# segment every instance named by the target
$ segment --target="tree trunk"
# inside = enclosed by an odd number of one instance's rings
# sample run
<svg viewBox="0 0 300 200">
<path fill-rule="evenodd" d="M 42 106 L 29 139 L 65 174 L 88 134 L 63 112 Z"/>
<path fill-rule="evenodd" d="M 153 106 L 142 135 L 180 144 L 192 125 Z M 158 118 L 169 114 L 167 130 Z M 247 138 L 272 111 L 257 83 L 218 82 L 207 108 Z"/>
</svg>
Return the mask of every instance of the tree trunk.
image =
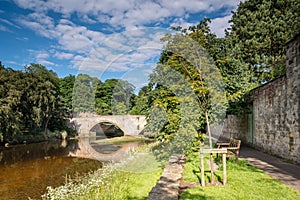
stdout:
<svg viewBox="0 0 300 200">
<path fill-rule="evenodd" d="M 44 134 L 48 135 L 47 134 L 47 131 L 48 125 L 50 118 L 51 117 L 48 117 L 45 124 L 44 130 Z"/>
</svg>

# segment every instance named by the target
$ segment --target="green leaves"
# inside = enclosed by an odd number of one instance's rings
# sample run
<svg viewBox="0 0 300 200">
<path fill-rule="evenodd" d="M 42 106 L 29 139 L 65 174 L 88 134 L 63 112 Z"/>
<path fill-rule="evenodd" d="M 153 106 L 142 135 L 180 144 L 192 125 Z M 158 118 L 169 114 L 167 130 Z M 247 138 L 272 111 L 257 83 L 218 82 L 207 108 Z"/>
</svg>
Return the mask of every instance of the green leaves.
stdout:
<svg viewBox="0 0 300 200">
<path fill-rule="evenodd" d="M 266 0 L 254 1 L 246 0 L 248 1 L 241 2 L 236 12 L 233 12 L 231 29 L 226 38 L 229 43 L 231 43 L 230 48 L 235 50 L 232 55 L 235 59 L 239 59 L 241 62 L 251 64 L 249 69 L 252 73 L 252 81 L 260 84 L 263 82 L 268 81 L 280 75 L 284 72 L 284 66 L 281 62 L 285 60 L 285 43 L 293 37 L 300 29 L 300 13 L 299 15 L 300 6 L 298 0 L 286 0 L 288 1 L 276 0 L 272 1 Z"/>
<path fill-rule="evenodd" d="M 133 106 L 133 93 L 135 89 L 133 85 L 126 81 L 118 79 L 108 79 L 102 84 L 98 85 L 95 95 L 96 106 L 96 110 L 97 114 L 108 115 L 115 114 L 119 115 L 120 114 L 128 114 Z"/>
<path fill-rule="evenodd" d="M 101 83 L 98 79 L 94 77 L 90 77 L 89 75 L 85 74 L 79 74 L 76 78 L 75 82 L 74 83 L 74 87 L 72 95 L 72 107 L 74 112 L 83 112 L 94 113 L 95 111 L 95 94 L 98 87 Z"/>
<path fill-rule="evenodd" d="M 1 120 L 0 132 L 1 138 L 6 142 L 13 141 L 16 135 L 27 134 L 34 134 L 49 129 L 53 130 L 56 129 L 60 129 L 64 126 L 61 122 L 65 115 L 65 111 L 59 95 L 58 86 L 58 79 L 55 73 L 47 70 L 43 65 L 31 64 L 30 66 L 26 66 L 26 71 L 24 72 L 7 69 L 1 66 L 0 81 L 0 122 Z"/>
</svg>

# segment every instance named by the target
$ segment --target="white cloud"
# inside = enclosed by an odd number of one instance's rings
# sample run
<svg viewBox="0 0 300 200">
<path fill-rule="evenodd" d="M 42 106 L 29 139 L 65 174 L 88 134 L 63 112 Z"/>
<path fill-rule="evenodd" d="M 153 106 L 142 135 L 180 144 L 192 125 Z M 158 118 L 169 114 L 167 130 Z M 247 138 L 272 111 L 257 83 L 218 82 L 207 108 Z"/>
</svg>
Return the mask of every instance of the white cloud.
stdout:
<svg viewBox="0 0 300 200">
<path fill-rule="evenodd" d="M 30 63 L 37 63 L 48 67 L 51 66 L 56 66 L 56 64 L 50 61 L 49 60 L 51 56 L 50 57 L 49 53 L 44 50 L 38 51 L 40 50 L 36 50 L 30 49 L 28 51 L 30 54 L 31 60 L 30 58 Z"/>
<path fill-rule="evenodd" d="M 57 42 L 53 52 L 49 52 L 49 56 L 60 59 L 71 59 L 71 64 L 80 70 L 98 70 L 123 71 L 138 67 L 143 65 L 150 59 L 158 56 L 163 45 L 160 39 L 169 29 L 150 28 L 146 26 L 166 24 L 187 27 L 193 24 L 187 21 L 191 14 L 195 14 L 201 12 L 207 13 L 215 11 L 219 9 L 228 10 L 236 8 L 238 1 L 208 0 L 172 0 L 151 1 L 137 0 L 118 1 L 114 0 L 58 0 L 44 1 L 36 0 L 14 0 L 17 5 L 22 8 L 31 10 L 33 13 L 19 19 L 19 23 L 23 26 L 29 27 L 34 31 L 44 37 L 49 38 Z M 217 18 L 212 20 L 211 28 L 220 38 L 224 35 L 223 30 L 228 27 L 227 20 L 231 17 L 229 15 L 222 18 Z M 103 23 L 100 30 L 113 31 L 109 34 L 100 31 L 92 30 L 82 25 L 84 23 L 92 24 Z M 62 16 L 60 20 L 55 19 L 48 15 L 49 11 L 53 11 Z M 72 16 L 76 15 L 82 23 L 78 24 L 77 21 L 72 21 Z M 41 58 L 42 54 L 35 57 L 45 62 L 47 58 Z M 145 49 L 153 49 L 149 52 Z M 116 32 L 122 30 L 122 32 Z"/>
<path fill-rule="evenodd" d="M 8 20 L 0 18 L 0 22 L 4 23 L 15 28 L 20 29 L 21 27 Z"/>
<path fill-rule="evenodd" d="M 66 19 L 61 19 L 56 25 L 52 18 L 42 13 L 34 13 L 20 19 L 19 20 L 20 23 L 30 28 L 35 31 L 39 34 L 43 36 L 48 38 L 57 40 L 60 48 L 67 51 L 71 51 L 79 53 L 88 53 L 92 48 L 95 45 L 100 41 L 105 38 L 102 33 L 89 30 L 86 27 L 77 25 L 70 21 Z"/>
<path fill-rule="evenodd" d="M 219 37 L 224 37 L 225 35 L 225 29 L 229 28 L 230 26 L 231 25 L 227 22 L 231 19 L 231 15 L 227 15 L 229 16 L 224 16 L 226 17 L 212 19 L 211 22 L 210 26 L 212 31 L 213 32 Z"/>
<path fill-rule="evenodd" d="M 37 52 L 36 58 L 39 60 L 49 58 L 49 55 L 47 53 L 39 52 L 38 54 Z"/>
<path fill-rule="evenodd" d="M 9 32 L 13 32 L 11 31 L 7 28 L 7 27 L 0 24 L 0 31 Z"/>
<path fill-rule="evenodd" d="M 26 9 L 30 9 L 37 12 L 44 12 L 51 10 L 63 14 L 63 16 L 67 17 L 76 12 L 85 21 L 94 22 L 93 18 L 98 19 L 102 22 L 105 22 L 115 27 L 120 26 L 126 26 L 143 25 L 160 21 L 166 22 L 169 17 L 182 17 L 189 13 L 206 12 L 212 12 L 222 8 L 228 8 L 229 11 L 236 8 L 239 1 L 209 0 L 172 0 L 174 1 L 166 0 L 157 1 L 131 0 L 124 1 L 106 0 L 63 0 L 65 1 L 57 0 L 48 1 L 32 0 L 15 0 L 15 3 L 21 7 Z"/>
<path fill-rule="evenodd" d="M 58 52 L 55 52 L 54 57 L 55 57 L 62 60 L 65 59 L 69 60 L 70 59 L 74 57 L 74 55 L 70 53 L 60 52 L 56 51 Z"/>
<path fill-rule="evenodd" d="M 30 39 L 27 37 L 16 37 L 17 40 L 22 41 L 28 41 Z"/>
<path fill-rule="evenodd" d="M 184 18 L 176 18 L 170 25 L 170 27 L 176 27 L 181 26 L 183 28 L 188 28 L 190 26 L 195 25 L 195 24 L 187 22 Z"/>
<path fill-rule="evenodd" d="M 37 62 L 42 65 L 50 67 L 48 66 L 55 66 L 55 63 L 52 62 L 47 60 L 38 60 Z"/>
<path fill-rule="evenodd" d="M 131 69 L 138 68 L 143 65 L 147 62 L 155 57 L 160 54 L 163 44 L 160 40 L 164 33 L 168 31 L 167 29 L 147 28 L 141 29 L 135 29 L 131 31 L 127 30 L 127 31 L 121 33 L 117 33 L 109 35 L 105 41 L 104 41 L 91 51 L 80 65 L 79 69 L 85 71 L 89 70 L 104 71 L 126 71 Z M 133 37 L 137 35 L 139 37 Z"/>
</svg>

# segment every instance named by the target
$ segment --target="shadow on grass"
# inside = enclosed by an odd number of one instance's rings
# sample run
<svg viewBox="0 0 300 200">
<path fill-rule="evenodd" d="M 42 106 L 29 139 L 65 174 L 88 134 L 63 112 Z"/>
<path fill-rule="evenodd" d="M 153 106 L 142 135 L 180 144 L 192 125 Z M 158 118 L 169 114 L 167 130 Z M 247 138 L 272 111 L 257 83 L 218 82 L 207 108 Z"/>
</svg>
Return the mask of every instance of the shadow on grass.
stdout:
<svg viewBox="0 0 300 200">
<path fill-rule="evenodd" d="M 201 179 L 199 175 L 200 173 L 200 169 L 196 170 L 193 169 L 193 173 L 196 177 L 199 183 L 201 183 Z"/>
<path fill-rule="evenodd" d="M 201 184 L 201 173 L 200 169 L 197 170 L 193 169 L 193 173 L 197 179 L 198 180 L 197 183 Z M 205 177 L 205 182 L 206 182 L 210 183 L 211 181 L 211 172 L 210 170 L 206 170 L 204 171 Z M 214 171 L 215 181 L 222 182 L 222 177 L 215 172 Z"/>
<path fill-rule="evenodd" d="M 239 163 L 237 165 L 235 159 L 236 158 L 228 158 L 226 162 L 226 166 L 227 170 L 232 170 L 245 171 L 258 172 L 262 172 L 261 170 L 255 167 L 244 160 L 243 159 L 239 159 Z M 219 157 L 215 157 L 213 161 L 219 165 L 219 170 L 223 170 L 222 159 Z"/>
<path fill-rule="evenodd" d="M 181 194 L 179 199 L 182 200 L 182 199 L 195 200 L 193 199 L 202 200 L 211 200 L 216 199 L 212 196 L 200 194 L 198 193 L 202 193 L 204 192 L 202 188 L 200 187 L 196 187 L 200 190 L 196 193 L 193 193 L 189 190 L 188 190 Z"/>
</svg>

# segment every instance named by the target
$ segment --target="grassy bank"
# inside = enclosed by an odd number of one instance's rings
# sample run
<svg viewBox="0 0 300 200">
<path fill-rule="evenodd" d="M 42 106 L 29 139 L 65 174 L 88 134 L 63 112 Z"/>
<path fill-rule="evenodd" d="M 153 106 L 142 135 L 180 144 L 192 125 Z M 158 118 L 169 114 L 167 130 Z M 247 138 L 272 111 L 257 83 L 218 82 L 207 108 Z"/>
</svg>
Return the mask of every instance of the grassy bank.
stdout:
<svg viewBox="0 0 300 200">
<path fill-rule="evenodd" d="M 119 144 L 131 142 L 146 142 L 144 143 L 150 142 L 148 143 L 153 142 L 153 139 L 146 138 L 141 136 L 142 137 L 136 136 L 121 136 L 123 137 L 118 137 L 108 138 L 101 140 L 97 140 L 93 142 L 101 144 L 102 143 L 112 143 L 116 145 Z"/>
<path fill-rule="evenodd" d="M 72 130 L 73 129 L 66 128 L 66 130 L 56 131 L 58 130 L 51 132 L 53 131 L 48 130 L 45 132 L 46 131 L 39 132 L 33 133 L 35 132 L 26 132 L 15 135 L 11 138 L 2 142 L 0 140 L 0 146 L 9 145 L 25 144 L 34 143 L 44 142 L 47 141 L 60 140 L 62 139 L 62 135 L 64 135 L 69 138 L 73 138 L 77 135 L 76 131 Z"/>
<path fill-rule="evenodd" d="M 163 163 L 157 162 L 154 156 L 150 152 L 151 144 L 149 145 L 145 145 L 139 148 L 133 153 L 126 158 L 123 162 L 115 164 L 109 164 L 102 168 L 90 173 L 89 175 L 79 180 L 68 180 L 65 185 L 55 188 L 48 188 L 48 194 L 43 195 L 43 199 L 94 199 L 109 200 L 140 199 L 138 200 L 147 199 L 148 194 L 159 178 L 163 170 Z"/>
<path fill-rule="evenodd" d="M 233 159 L 227 162 L 227 170 L 228 184 L 224 186 L 223 185 L 202 187 L 198 186 L 187 190 L 181 194 L 181 199 L 185 200 L 188 199 L 222 199 L 226 200 L 231 199 L 263 199 L 267 200 L 280 199 L 285 200 L 292 199 L 290 200 L 300 199 L 300 193 L 290 188 L 266 174 L 262 171 L 252 166 L 245 161 L 241 159 L 238 165 L 235 164 L 235 160 Z M 195 182 L 200 183 L 199 154 L 200 153 L 192 153 L 187 157 L 187 161 L 183 175 L 184 182 Z M 209 169 L 207 165 L 208 161 L 208 157 L 206 157 L 205 165 L 205 174 L 206 182 L 208 182 L 210 175 Z M 221 164 L 219 168 L 216 172 L 216 179 L 221 180 L 222 178 L 222 167 Z M 220 163 L 220 160 L 216 160 Z"/>
</svg>

